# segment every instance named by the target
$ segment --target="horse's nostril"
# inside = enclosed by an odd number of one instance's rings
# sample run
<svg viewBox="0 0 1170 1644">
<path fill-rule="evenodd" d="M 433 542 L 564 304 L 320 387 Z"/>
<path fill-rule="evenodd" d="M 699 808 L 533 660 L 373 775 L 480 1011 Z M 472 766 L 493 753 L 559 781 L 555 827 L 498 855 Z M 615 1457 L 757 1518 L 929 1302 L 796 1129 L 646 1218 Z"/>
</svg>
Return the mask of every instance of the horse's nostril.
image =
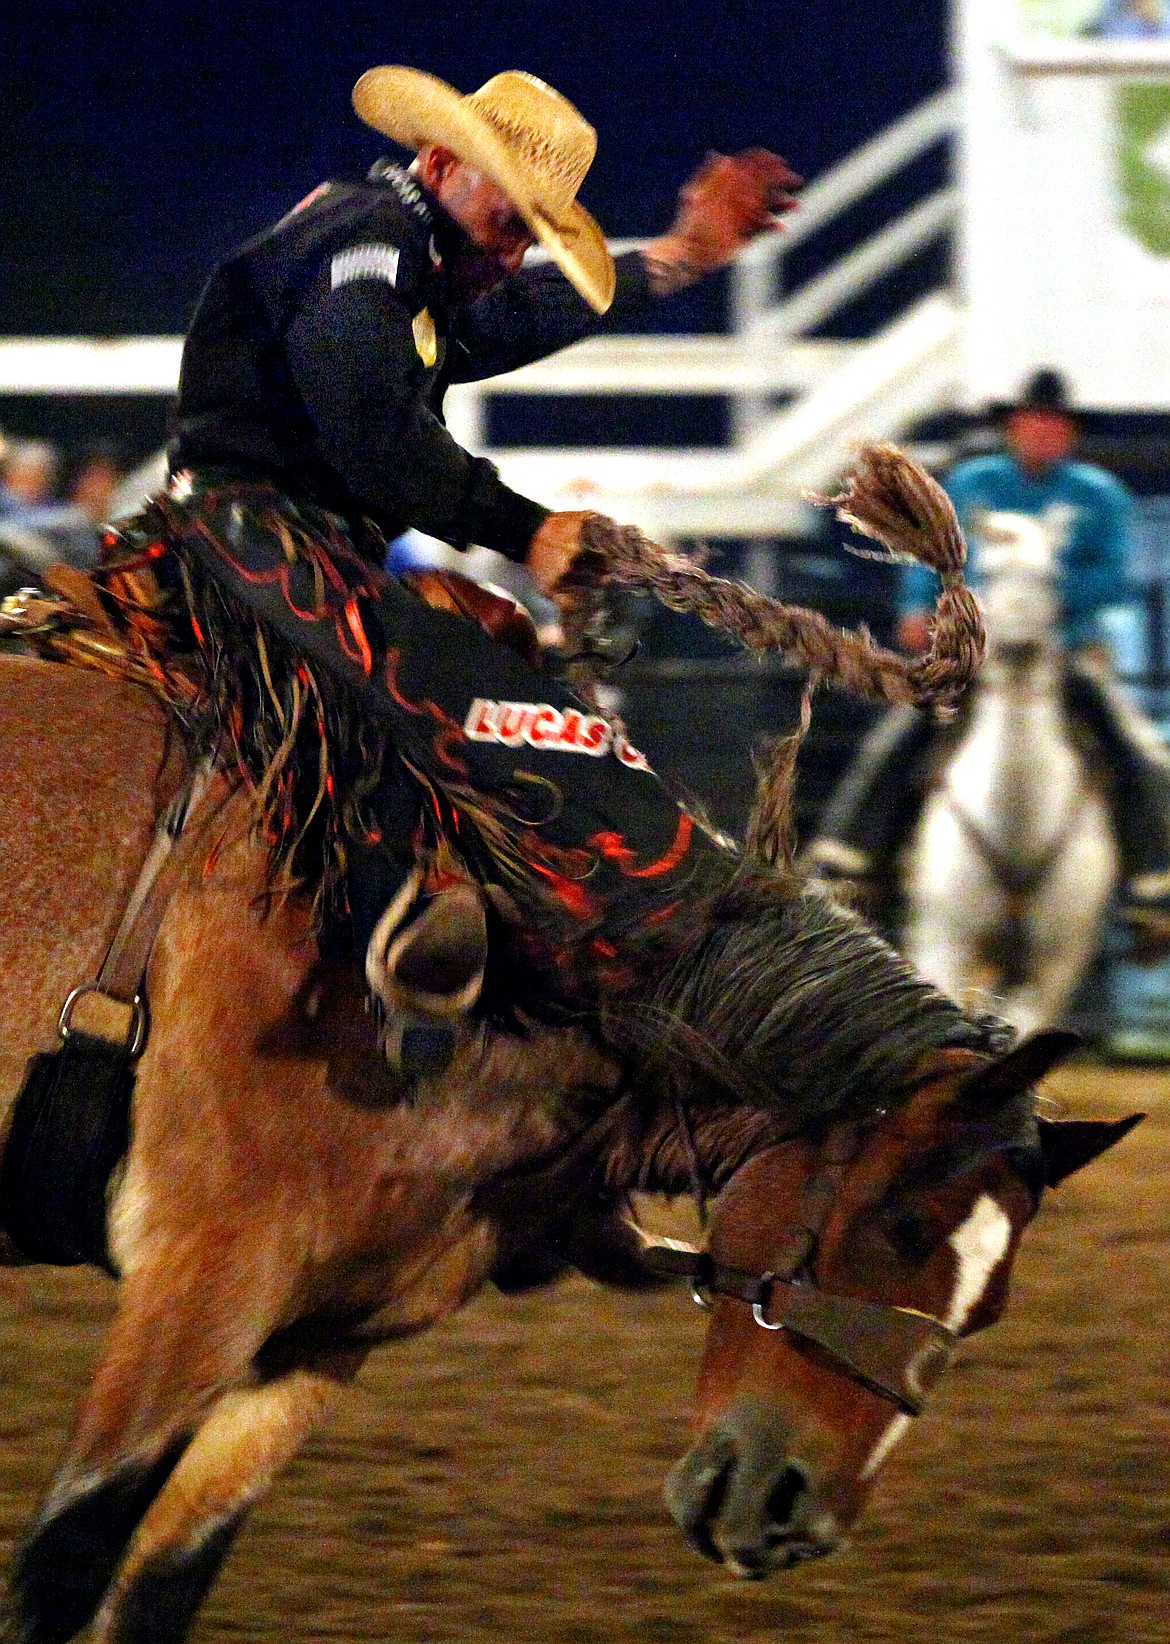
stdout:
<svg viewBox="0 0 1170 1644">
<path fill-rule="evenodd" d="M 804 1469 L 790 1462 L 785 1468 L 769 1493 L 765 1506 L 765 1515 L 770 1529 L 786 1531 L 790 1528 L 798 1502 L 807 1489 L 808 1481 Z"/>
<path fill-rule="evenodd" d="M 721 1467 L 706 1489 L 690 1530 L 692 1543 L 702 1555 L 717 1563 L 721 1561 L 722 1556 L 716 1545 L 713 1532 L 721 1514 L 732 1478 L 734 1464 L 729 1460 Z"/>
<path fill-rule="evenodd" d="M 685 1458 L 667 1479 L 664 1492 L 668 1509 L 693 1546 L 704 1556 L 720 1563 L 722 1556 L 715 1545 L 712 1530 L 722 1511 L 734 1471 L 734 1462 L 731 1456 L 716 1454 L 698 1460 L 692 1456 Z"/>
</svg>

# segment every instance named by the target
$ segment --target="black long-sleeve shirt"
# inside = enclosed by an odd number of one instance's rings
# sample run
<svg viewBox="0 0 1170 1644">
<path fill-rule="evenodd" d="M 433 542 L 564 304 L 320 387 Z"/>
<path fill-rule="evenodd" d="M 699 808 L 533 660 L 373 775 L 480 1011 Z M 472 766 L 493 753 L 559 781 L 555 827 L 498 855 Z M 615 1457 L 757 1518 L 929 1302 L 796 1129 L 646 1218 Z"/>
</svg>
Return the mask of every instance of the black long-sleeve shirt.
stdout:
<svg viewBox="0 0 1170 1644">
<path fill-rule="evenodd" d="M 491 462 L 467 454 L 442 425 L 442 399 L 450 382 L 477 380 L 531 362 L 598 330 L 614 327 L 651 300 L 644 265 L 638 253 L 619 258 L 615 302 L 603 320 L 591 309 L 552 263 L 523 270 L 473 305 L 451 304 L 447 266 L 464 241 L 463 231 L 411 175 L 383 164 L 363 183 L 325 183 L 275 226 L 242 246 L 218 267 L 201 296 L 184 348 L 171 469 L 225 467 L 271 478 L 290 494 L 316 501 L 348 517 L 371 516 L 389 538 L 412 526 L 461 547 L 472 541 L 520 559 L 547 510 L 505 487 Z"/>
</svg>

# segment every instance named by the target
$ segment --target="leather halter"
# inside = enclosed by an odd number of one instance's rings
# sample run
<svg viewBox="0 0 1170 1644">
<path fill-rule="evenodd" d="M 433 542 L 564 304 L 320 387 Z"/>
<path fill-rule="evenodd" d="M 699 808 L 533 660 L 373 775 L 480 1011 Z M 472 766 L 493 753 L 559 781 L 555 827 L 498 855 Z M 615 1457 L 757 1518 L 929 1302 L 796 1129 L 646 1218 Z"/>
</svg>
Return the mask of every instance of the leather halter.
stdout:
<svg viewBox="0 0 1170 1644">
<path fill-rule="evenodd" d="M 715 1260 L 709 1252 L 650 1242 L 641 1257 L 649 1271 L 689 1278 L 697 1302 L 707 1306 L 709 1296 L 724 1296 L 750 1304 L 756 1323 L 766 1330 L 784 1330 L 818 1348 L 851 1377 L 910 1416 L 920 1415 L 930 1393 L 948 1366 L 958 1338 L 942 1321 L 915 1310 L 827 1293 L 816 1287 L 813 1269 L 817 1247 L 842 1180 L 863 1144 L 859 1127 L 846 1124 L 832 1134 L 821 1169 L 807 1182 L 801 1197 L 800 1220 L 773 1268 L 759 1274 Z"/>
<path fill-rule="evenodd" d="M 771 1269 L 759 1274 L 714 1260 L 709 1252 L 648 1238 L 637 1258 L 650 1274 L 688 1279 L 701 1306 L 717 1294 L 749 1304 L 758 1325 L 767 1330 L 785 1330 L 822 1350 L 842 1371 L 910 1416 L 920 1414 L 932 1389 L 946 1369 L 959 1338 L 939 1320 L 915 1310 L 825 1293 L 816 1286 L 813 1269 L 817 1247 L 843 1179 L 865 1140 L 861 1125 L 838 1125 L 828 1141 L 822 1166 L 805 1185 L 793 1235 Z M 551 1160 L 505 1175 L 479 1189 L 472 1201 L 475 1208 L 497 1218 L 525 1221 L 537 1237 L 552 1210 L 560 1211 L 584 1194 L 593 1178 L 592 1168 L 607 1139 L 637 1102 L 628 1091 Z M 797 1139 L 790 1137 L 744 1161 L 739 1170 Z"/>
<path fill-rule="evenodd" d="M 648 1246 L 641 1259 L 650 1271 L 690 1278 L 700 1301 L 714 1294 L 741 1300 L 751 1305 L 756 1322 L 767 1330 L 785 1330 L 822 1350 L 857 1382 L 894 1404 L 904 1415 L 919 1416 L 930 1393 L 947 1368 L 958 1338 L 937 1319 L 916 1311 L 829 1294 L 771 1271 L 759 1275 L 714 1261 L 709 1253 L 656 1244 Z"/>
<path fill-rule="evenodd" d="M 823 1352 L 839 1369 L 910 1417 L 919 1415 L 946 1369 L 960 1337 L 937 1318 L 914 1309 L 828 1293 L 817 1287 L 814 1268 L 817 1249 L 842 1182 L 884 1109 L 863 1122 L 839 1123 L 828 1136 L 820 1167 L 804 1186 L 791 1238 L 767 1271 L 758 1273 L 716 1260 L 709 1252 L 647 1237 L 638 1258 L 647 1273 L 690 1280 L 696 1301 L 705 1306 L 714 1295 L 748 1303 L 760 1328 L 786 1331 Z M 585 1195 L 606 1140 L 636 1105 L 635 1093 L 626 1091 L 552 1159 L 503 1175 L 478 1190 L 472 1206 L 494 1218 L 520 1218 L 537 1237 L 552 1211 L 561 1211 Z M 1020 1132 L 1018 1109 L 1006 1109 L 977 1149 L 1027 1153 L 1026 1139 Z M 743 1168 L 799 1139 L 791 1135 L 746 1159 L 721 1187 L 725 1192 Z M 934 1069 L 901 1091 L 902 1098 L 939 1077 Z M 1043 1182 L 1028 1180 L 1029 1189 L 1038 1197 Z M 1027 1113 L 1033 1115 L 1033 1101 L 1028 1093 Z"/>
</svg>

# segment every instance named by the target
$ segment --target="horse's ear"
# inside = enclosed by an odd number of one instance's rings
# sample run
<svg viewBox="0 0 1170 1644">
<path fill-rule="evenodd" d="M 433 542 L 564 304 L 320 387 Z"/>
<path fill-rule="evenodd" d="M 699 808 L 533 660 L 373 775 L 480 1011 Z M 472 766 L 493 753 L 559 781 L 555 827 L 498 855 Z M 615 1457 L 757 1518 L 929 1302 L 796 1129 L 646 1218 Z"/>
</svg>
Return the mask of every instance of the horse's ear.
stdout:
<svg viewBox="0 0 1170 1644">
<path fill-rule="evenodd" d="M 1054 1187 L 1114 1145 L 1147 1115 L 1138 1113 L 1116 1121 L 1073 1121 L 1053 1122 L 1042 1119 L 1038 1121 L 1045 1182 L 1050 1187 Z"/>
<path fill-rule="evenodd" d="M 962 1087 L 959 1100 L 963 1108 L 976 1114 L 993 1111 L 1036 1084 L 1056 1066 L 1065 1060 L 1081 1044 L 1080 1035 L 1062 1030 L 1045 1029 L 1022 1041 L 1005 1054 L 971 1074 Z"/>
</svg>

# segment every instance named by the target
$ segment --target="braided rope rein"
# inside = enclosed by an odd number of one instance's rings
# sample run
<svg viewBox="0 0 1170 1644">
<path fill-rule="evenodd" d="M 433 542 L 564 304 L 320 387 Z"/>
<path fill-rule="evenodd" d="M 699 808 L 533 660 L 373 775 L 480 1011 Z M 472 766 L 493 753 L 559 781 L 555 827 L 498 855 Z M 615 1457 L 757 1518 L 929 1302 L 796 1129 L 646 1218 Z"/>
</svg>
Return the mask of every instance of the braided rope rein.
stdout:
<svg viewBox="0 0 1170 1644">
<path fill-rule="evenodd" d="M 837 519 L 884 548 L 875 558 L 926 564 L 940 575 L 943 585 L 930 625 L 930 648 L 920 657 L 909 657 L 878 645 L 866 629 L 839 630 L 820 613 L 774 600 L 742 583 L 712 576 L 689 558 L 662 549 L 636 529 L 597 515 L 584 523 L 581 577 L 594 588 L 619 587 L 651 595 L 671 611 L 694 615 L 755 653 L 775 652 L 807 671 L 814 683 L 830 683 L 858 697 L 891 705 L 906 704 L 948 715 L 979 670 L 986 649 L 980 609 L 964 579 L 965 543 L 954 508 L 942 487 L 902 451 L 885 442 L 864 446 L 838 495 L 809 499 L 835 509 Z M 595 610 L 586 599 L 568 618 L 570 647 L 580 650 Z"/>
<path fill-rule="evenodd" d="M 580 658 L 574 668 L 574 683 L 592 698 L 597 684 L 586 652 L 591 623 L 598 621 L 606 587 L 618 586 L 651 595 L 672 611 L 692 615 L 756 653 L 775 652 L 807 671 L 797 727 L 762 749 L 755 759 L 758 787 L 745 842 L 746 857 L 774 866 L 792 866 L 795 850 L 792 798 L 799 750 L 810 725 L 813 692 L 824 681 L 861 698 L 891 705 L 910 705 L 948 718 L 982 665 L 986 642 L 981 613 L 962 573 L 967 549 L 953 505 L 941 486 L 907 455 L 887 442 L 864 446 L 838 494 L 808 499 L 834 509 L 838 520 L 881 546 L 873 559 L 923 563 L 938 573 L 943 585 L 929 625 L 930 648 L 913 658 L 878 645 L 866 629 L 838 630 L 820 613 L 776 601 L 741 583 L 715 577 L 691 560 L 660 548 L 635 529 L 598 515 L 585 522 L 579 575 L 570 578 L 584 596 L 566 618 L 567 639 Z"/>
</svg>

